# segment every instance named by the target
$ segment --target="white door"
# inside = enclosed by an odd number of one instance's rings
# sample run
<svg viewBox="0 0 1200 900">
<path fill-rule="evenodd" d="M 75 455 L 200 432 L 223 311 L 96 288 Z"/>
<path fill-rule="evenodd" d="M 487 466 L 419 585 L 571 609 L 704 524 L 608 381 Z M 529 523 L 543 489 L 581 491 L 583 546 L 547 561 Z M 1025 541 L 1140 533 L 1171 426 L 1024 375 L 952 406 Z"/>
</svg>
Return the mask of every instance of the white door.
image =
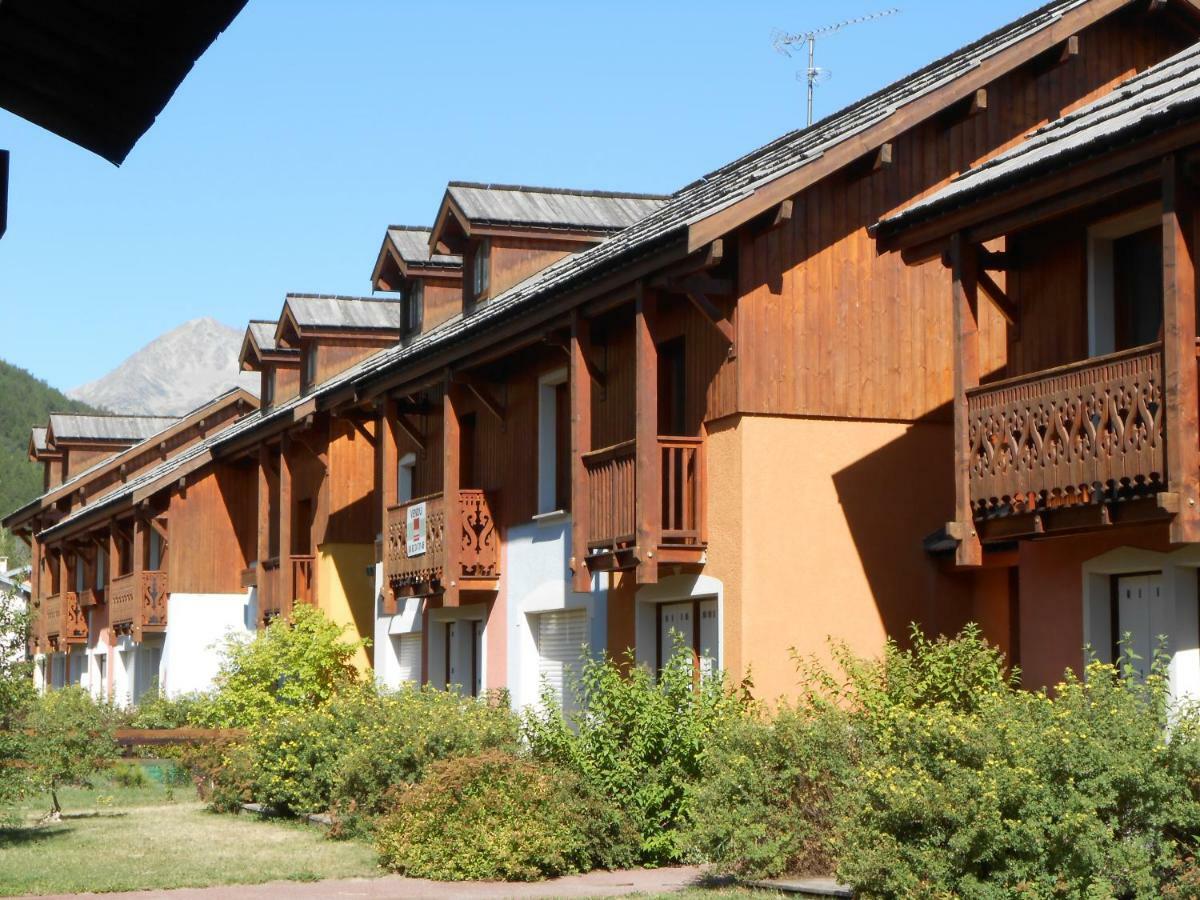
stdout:
<svg viewBox="0 0 1200 900">
<path fill-rule="evenodd" d="M 1162 594 L 1162 577 L 1160 573 L 1121 577 L 1118 581 L 1117 633 L 1113 641 L 1125 641 L 1121 649 L 1138 657 L 1128 661 L 1143 678 L 1149 673 L 1159 636 L 1170 633 L 1170 624 L 1160 614 Z"/>
<path fill-rule="evenodd" d="M 572 679 L 578 674 L 588 629 L 586 609 L 545 612 L 535 618 L 536 627 L 535 637 L 539 659 L 539 678 L 555 695 L 566 713 L 574 712 L 577 708 L 576 698 L 570 688 Z"/>
<path fill-rule="evenodd" d="M 681 640 L 687 648 L 695 648 L 695 638 L 693 616 L 693 601 L 664 604 L 658 609 L 661 619 L 659 655 L 659 668 L 665 666 L 670 660 L 675 650 L 676 642 Z"/>
<path fill-rule="evenodd" d="M 392 637 L 397 663 L 397 683 L 419 683 L 421 675 L 421 633 L 396 635 Z"/>
</svg>

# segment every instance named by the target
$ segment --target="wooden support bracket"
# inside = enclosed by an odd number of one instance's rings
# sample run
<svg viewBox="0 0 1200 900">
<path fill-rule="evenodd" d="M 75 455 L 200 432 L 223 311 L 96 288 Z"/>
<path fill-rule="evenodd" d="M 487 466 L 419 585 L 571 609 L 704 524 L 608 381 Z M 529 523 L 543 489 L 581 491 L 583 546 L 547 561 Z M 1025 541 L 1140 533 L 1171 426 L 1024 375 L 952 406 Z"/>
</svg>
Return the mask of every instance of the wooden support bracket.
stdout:
<svg viewBox="0 0 1200 900">
<path fill-rule="evenodd" d="M 453 374 L 452 379 L 454 384 L 460 384 L 467 388 L 471 393 L 486 410 L 502 424 L 505 420 L 505 409 L 503 404 L 495 398 L 490 386 L 485 384 L 475 377 L 463 372 Z"/>
<path fill-rule="evenodd" d="M 416 427 L 402 414 L 396 415 L 396 425 L 415 446 L 421 451 L 426 450 L 426 442 L 424 437 Z"/>
<path fill-rule="evenodd" d="M 978 285 L 1010 326 L 1020 329 L 1020 319 L 1019 308 L 996 283 L 992 277 L 985 271 L 980 270 L 977 274 Z"/>
<path fill-rule="evenodd" d="M 979 88 L 962 100 L 950 106 L 942 113 L 938 119 L 940 126 L 943 130 L 954 126 L 987 110 L 989 101 L 988 89 L 984 88 Z"/>
</svg>

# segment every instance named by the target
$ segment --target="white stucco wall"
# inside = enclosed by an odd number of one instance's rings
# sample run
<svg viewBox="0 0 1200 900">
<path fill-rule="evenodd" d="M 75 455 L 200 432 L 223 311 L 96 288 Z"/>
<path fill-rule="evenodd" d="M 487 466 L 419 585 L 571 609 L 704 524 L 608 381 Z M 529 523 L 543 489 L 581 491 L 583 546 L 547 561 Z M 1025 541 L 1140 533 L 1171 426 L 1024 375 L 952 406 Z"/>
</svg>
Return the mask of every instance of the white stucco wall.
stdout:
<svg viewBox="0 0 1200 900">
<path fill-rule="evenodd" d="M 514 709 L 537 703 L 540 693 L 538 654 L 531 616 L 547 611 L 582 608 L 587 610 L 589 622 L 589 646 L 594 654 L 606 649 L 607 633 L 607 598 L 604 576 L 593 576 L 591 593 L 578 593 L 571 589 L 571 573 L 569 568 L 571 520 L 569 515 L 561 515 L 512 528 L 506 532 L 506 567 L 504 573 L 508 599 L 508 630 L 507 679 Z"/>
<path fill-rule="evenodd" d="M 254 633 L 251 592 L 235 594 L 169 594 L 168 623 L 165 635 L 158 683 L 168 696 L 210 689 L 220 661 L 220 648 L 229 633 L 249 636 Z"/>
</svg>

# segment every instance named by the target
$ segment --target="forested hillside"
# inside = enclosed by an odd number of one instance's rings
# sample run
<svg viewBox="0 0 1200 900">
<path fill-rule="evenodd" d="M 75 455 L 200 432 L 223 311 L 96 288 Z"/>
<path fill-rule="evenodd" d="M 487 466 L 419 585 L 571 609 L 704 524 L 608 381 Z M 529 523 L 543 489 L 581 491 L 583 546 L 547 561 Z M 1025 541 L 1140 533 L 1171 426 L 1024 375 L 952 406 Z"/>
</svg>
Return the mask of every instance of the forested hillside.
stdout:
<svg viewBox="0 0 1200 900">
<path fill-rule="evenodd" d="M 42 484 L 41 468 L 26 459 L 31 426 L 45 424 L 50 412 L 88 412 L 92 409 L 85 404 L 71 399 L 23 369 L 0 361 L 0 517 L 5 516 L 40 493 Z"/>
</svg>

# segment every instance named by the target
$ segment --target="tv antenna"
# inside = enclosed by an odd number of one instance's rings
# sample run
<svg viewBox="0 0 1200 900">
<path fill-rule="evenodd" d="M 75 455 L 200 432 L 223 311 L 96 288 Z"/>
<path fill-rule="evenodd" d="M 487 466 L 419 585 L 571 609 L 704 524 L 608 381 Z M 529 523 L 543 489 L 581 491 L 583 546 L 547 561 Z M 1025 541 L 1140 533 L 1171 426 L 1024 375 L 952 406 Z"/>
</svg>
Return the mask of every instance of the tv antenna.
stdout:
<svg viewBox="0 0 1200 900">
<path fill-rule="evenodd" d="M 850 19 L 814 30 L 791 34 L 776 30 L 772 37 L 772 44 L 777 51 L 791 58 L 791 48 L 806 44 L 808 62 L 806 70 L 797 74 L 797 80 L 807 81 L 807 126 L 813 123 L 813 112 L 814 90 L 817 84 L 830 78 L 833 74 L 830 70 L 817 67 L 815 63 L 815 46 L 817 38 L 835 33 L 851 26 L 898 14 L 901 10 L 895 7 Z"/>
</svg>

